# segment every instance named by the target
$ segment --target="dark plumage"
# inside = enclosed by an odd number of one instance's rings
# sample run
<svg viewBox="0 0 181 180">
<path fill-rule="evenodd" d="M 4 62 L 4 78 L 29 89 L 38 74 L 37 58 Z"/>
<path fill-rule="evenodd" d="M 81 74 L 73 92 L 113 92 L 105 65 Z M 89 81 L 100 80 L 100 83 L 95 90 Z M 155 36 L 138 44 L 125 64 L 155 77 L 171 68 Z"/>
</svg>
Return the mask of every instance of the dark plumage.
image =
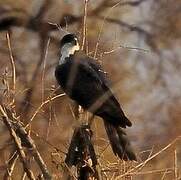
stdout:
<svg viewBox="0 0 181 180">
<path fill-rule="evenodd" d="M 76 51 L 64 59 L 61 59 L 62 63 L 59 63 L 56 68 L 55 73 L 56 78 L 59 84 L 65 92 L 70 98 L 74 100 L 85 109 L 98 116 L 102 117 L 104 120 L 105 127 L 110 143 L 115 154 L 119 156 L 121 159 L 128 160 L 136 160 L 136 157 L 130 145 L 130 143 L 125 133 L 122 128 L 130 127 L 132 124 L 125 115 L 121 108 L 119 103 L 113 94 L 109 87 L 109 83 L 106 75 L 99 64 L 93 59 L 87 56 L 81 51 Z M 61 47 L 64 53 L 65 48 L 63 49 L 68 42 L 71 47 L 77 45 L 77 38 L 74 34 L 69 34 L 64 36 L 61 42 Z M 72 48 L 68 47 L 69 51 Z"/>
</svg>

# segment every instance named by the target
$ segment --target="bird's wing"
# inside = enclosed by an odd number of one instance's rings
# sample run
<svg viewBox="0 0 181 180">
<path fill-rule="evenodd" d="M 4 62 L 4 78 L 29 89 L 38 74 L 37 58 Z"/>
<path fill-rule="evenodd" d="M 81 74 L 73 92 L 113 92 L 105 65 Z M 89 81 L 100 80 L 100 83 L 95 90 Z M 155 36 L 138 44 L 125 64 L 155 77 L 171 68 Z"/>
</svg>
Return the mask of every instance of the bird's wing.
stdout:
<svg viewBox="0 0 181 180">
<path fill-rule="evenodd" d="M 115 105 L 120 107 L 120 105 L 116 98 L 115 97 L 115 96 L 110 88 L 111 84 L 111 83 L 107 76 L 107 72 L 104 71 L 99 63 L 95 62 L 95 60 L 94 60 L 90 58 L 89 57 L 88 63 L 91 68 L 95 70 L 95 71 L 98 75 L 100 79 L 100 80 L 102 83 L 102 87 L 109 93 L 110 99 L 111 100 L 115 103 Z"/>
<path fill-rule="evenodd" d="M 122 122 L 120 122 L 124 127 L 124 123 L 125 124 L 129 126 L 133 125 L 132 124 L 127 118 L 124 113 L 118 101 L 110 88 L 111 84 L 110 81 L 107 76 L 107 73 L 103 71 L 101 65 L 96 62 L 92 59 L 90 57 L 88 61 L 87 61 L 90 67 L 95 70 L 95 71 L 99 77 L 101 82 L 102 82 L 102 87 L 107 94 L 108 96 L 106 102 L 104 106 L 105 109 L 109 109 L 110 111 L 110 113 L 107 111 L 108 114 L 112 116 L 109 116 L 109 119 L 114 119 L 115 116 L 115 122 L 119 123 L 119 120 L 118 119 L 122 120 Z M 107 117 L 108 119 L 108 116 Z"/>
<path fill-rule="evenodd" d="M 86 62 L 88 61 L 83 59 L 78 62 L 77 70 L 75 75 L 74 76 L 74 86 L 72 86 L 72 96 L 71 98 L 75 100 L 81 105 L 87 109 L 88 108 L 103 94 L 106 92 L 106 89 L 104 89 L 104 83 L 101 78 L 96 69 L 92 68 L 89 63 Z M 75 59 L 74 60 L 75 62 Z"/>
<path fill-rule="evenodd" d="M 103 88 L 107 90 L 108 92 L 109 90 L 110 97 L 114 102 L 117 106 L 120 106 L 119 102 L 118 102 L 113 93 L 111 89 L 110 90 L 111 83 L 109 79 L 108 80 L 107 72 L 105 72 L 102 68 L 102 66 L 98 63 L 94 61 L 96 60 L 89 58 L 88 63 L 91 67 L 92 68 L 96 71 L 102 83 Z"/>
</svg>

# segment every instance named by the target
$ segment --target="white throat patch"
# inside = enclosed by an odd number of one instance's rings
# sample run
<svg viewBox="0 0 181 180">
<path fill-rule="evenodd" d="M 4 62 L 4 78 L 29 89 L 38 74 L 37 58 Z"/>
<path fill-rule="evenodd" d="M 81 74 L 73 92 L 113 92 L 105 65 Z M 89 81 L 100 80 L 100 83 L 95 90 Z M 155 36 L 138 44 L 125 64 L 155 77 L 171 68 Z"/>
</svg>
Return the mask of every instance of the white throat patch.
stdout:
<svg viewBox="0 0 181 180">
<path fill-rule="evenodd" d="M 77 42 L 77 45 L 73 45 L 70 43 L 66 43 L 61 49 L 61 56 L 59 60 L 59 65 L 65 63 L 67 57 L 69 57 L 69 56 L 74 54 L 76 50 L 77 52 L 80 48 L 79 44 Z"/>
</svg>

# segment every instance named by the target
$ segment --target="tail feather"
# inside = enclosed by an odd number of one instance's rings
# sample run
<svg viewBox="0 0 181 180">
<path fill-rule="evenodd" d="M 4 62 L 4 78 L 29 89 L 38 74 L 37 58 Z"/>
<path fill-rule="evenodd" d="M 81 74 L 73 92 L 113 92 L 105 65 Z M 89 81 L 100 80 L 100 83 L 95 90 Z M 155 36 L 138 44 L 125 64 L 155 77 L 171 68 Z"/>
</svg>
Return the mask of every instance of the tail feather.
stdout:
<svg viewBox="0 0 181 180">
<path fill-rule="evenodd" d="M 101 117 L 105 120 L 109 122 L 111 124 L 115 126 L 119 126 L 123 128 L 126 128 L 127 126 L 130 127 L 132 126 L 132 124 L 130 120 L 124 115 L 116 116 L 118 117 L 114 116 L 110 116 L 109 114 L 101 114 L 100 117 Z"/>
<path fill-rule="evenodd" d="M 119 158 L 127 161 L 128 160 L 135 160 L 136 162 L 136 156 L 132 148 L 129 140 L 126 134 L 121 127 L 117 127 L 109 123 L 109 121 L 104 120 L 104 123 L 106 131 L 107 134 L 113 151 L 115 155 L 119 156 Z"/>
</svg>

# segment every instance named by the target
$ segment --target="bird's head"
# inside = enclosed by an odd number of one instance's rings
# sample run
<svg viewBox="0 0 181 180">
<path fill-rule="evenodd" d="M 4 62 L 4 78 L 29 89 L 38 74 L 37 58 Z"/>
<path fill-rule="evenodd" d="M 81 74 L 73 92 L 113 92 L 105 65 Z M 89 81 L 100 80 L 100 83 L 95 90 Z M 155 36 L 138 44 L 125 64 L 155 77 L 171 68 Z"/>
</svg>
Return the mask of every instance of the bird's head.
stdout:
<svg viewBox="0 0 181 180">
<path fill-rule="evenodd" d="M 71 55 L 72 55 L 76 52 L 74 51 L 78 51 L 80 48 L 78 41 L 78 39 L 76 35 L 74 34 L 68 34 L 64 36 L 61 40 L 60 45 L 61 53 L 61 57 L 59 63 L 60 64 L 65 62 L 65 58 L 70 56 Z"/>
<path fill-rule="evenodd" d="M 61 48 L 65 46 L 64 45 L 70 44 L 68 45 L 76 46 L 78 43 L 78 39 L 76 35 L 74 34 L 69 34 L 65 35 L 61 40 L 60 45 Z"/>
<path fill-rule="evenodd" d="M 66 49 L 70 50 L 74 50 L 75 51 L 80 49 L 80 46 L 79 45 L 77 36 L 74 34 L 68 34 L 66 35 L 62 38 L 62 39 L 60 43 L 61 50 L 68 50 Z"/>
</svg>

